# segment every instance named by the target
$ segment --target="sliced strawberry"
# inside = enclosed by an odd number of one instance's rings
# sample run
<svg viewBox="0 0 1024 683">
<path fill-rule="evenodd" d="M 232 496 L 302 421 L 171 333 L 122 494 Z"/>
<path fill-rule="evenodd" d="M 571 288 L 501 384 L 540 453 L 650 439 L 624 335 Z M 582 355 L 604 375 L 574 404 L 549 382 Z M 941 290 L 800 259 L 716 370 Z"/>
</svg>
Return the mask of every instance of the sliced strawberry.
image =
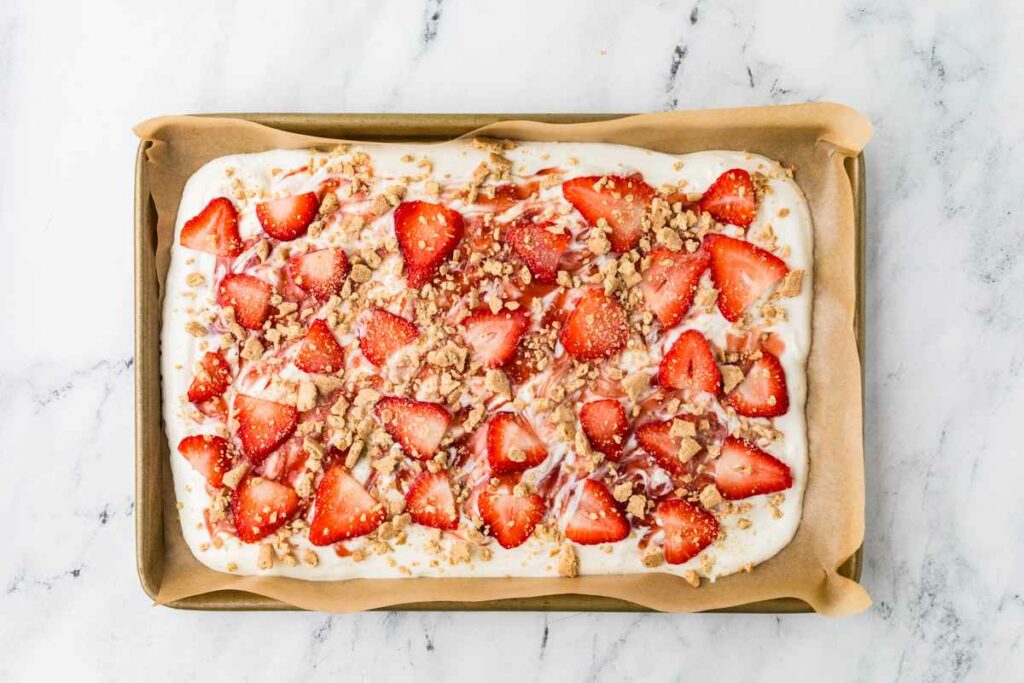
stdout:
<svg viewBox="0 0 1024 683">
<path fill-rule="evenodd" d="M 741 382 L 723 401 L 741 415 L 751 417 L 775 417 L 783 415 L 788 411 L 789 403 L 785 372 L 781 363 L 777 357 L 766 351 L 762 351 L 761 357 L 754 362 Z"/>
<path fill-rule="evenodd" d="M 244 250 L 238 229 L 237 211 L 231 201 L 224 197 L 217 197 L 209 202 L 200 213 L 187 221 L 183 227 L 180 236 L 180 244 L 191 249 L 231 257 L 239 255 Z"/>
<path fill-rule="evenodd" d="M 546 509 L 544 499 L 535 493 L 517 496 L 504 485 L 494 489 L 487 489 L 479 495 L 477 503 L 480 516 L 488 527 L 488 534 L 495 538 L 502 547 L 508 549 L 517 547 L 526 541 L 545 514 Z"/>
<path fill-rule="evenodd" d="M 488 461 L 492 471 L 497 474 L 509 473 L 521 471 L 537 466 L 547 458 L 547 450 L 530 425 L 522 417 L 510 412 L 501 412 L 493 416 L 488 426 L 487 437 L 487 451 Z"/>
<path fill-rule="evenodd" d="M 436 452 L 451 420 L 450 412 L 439 404 L 389 396 L 381 399 L 376 404 L 375 413 L 387 431 L 400 445 L 408 456 L 421 460 L 431 459 Z"/>
<path fill-rule="evenodd" d="M 713 233 L 705 238 L 704 244 L 709 253 L 712 280 L 719 293 L 717 304 L 723 316 L 732 323 L 738 320 L 749 306 L 758 300 L 790 271 L 782 260 L 770 253 L 748 242 Z"/>
<path fill-rule="evenodd" d="M 536 223 L 528 219 L 520 219 L 510 225 L 505 234 L 505 240 L 516 254 L 524 261 L 535 279 L 540 282 L 550 284 L 555 282 L 558 264 L 573 236 L 566 230 L 556 233 L 550 230 L 554 224 L 549 222 Z"/>
<path fill-rule="evenodd" d="M 288 522 L 299 508 L 299 497 L 291 487 L 272 480 L 254 476 L 248 476 L 238 485 L 232 496 L 231 504 L 237 536 L 242 542 L 253 543 L 271 534 Z"/>
<path fill-rule="evenodd" d="M 463 323 L 464 328 L 463 335 L 466 342 L 473 351 L 476 358 L 488 368 L 497 368 L 502 366 L 512 358 L 516 351 L 519 341 L 529 327 L 530 321 L 528 314 L 521 308 L 514 311 L 503 310 L 496 314 L 489 311 L 481 311 L 467 318 Z"/>
<path fill-rule="evenodd" d="M 414 522 L 435 528 L 453 530 L 458 528 L 459 519 L 456 509 L 455 498 L 447 472 L 441 471 L 434 473 L 424 470 L 411 484 L 406 494 L 406 509 Z"/>
<path fill-rule="evenodd" d="M 439 266 L 450 256 L 461 239 L 464 231 L 463 219 L 460 213 L 441 205 L 420 201 L 400 203 L 394 212 L 394 227 L 400 250 L 406 265 L 408 285 L 413 288 L 421 287 L 433 279 Z"/>
<path fill-rule="evenodd" d="M 656 315 L 664 328 L 670 328 L 679 323 L 689 310 L 694 298 L 701 276 L 708 266 L 711 257 L 702 249 L 693 253 L 675 252 L 663 247 L 658 247 L 651 252 L 651 264 L 643 273 L 640 285 L 647 307 Z"/>
<path fill-rule="evenodd" d="M 187 393 L 189 401 L 196 404 L 202 403 L 223 394 L 231 382 L 231 368 L 219 352 L 210 351 L 205 353 L 200 361 L 200 365 L 195 374 Z"/>
<path fill-rule="evenodd" d="M 721 375 L 707 339 L 698 330 L 686 330 L 677 339 L 664 357 L 659 367 L 658 380 L 660 385 L 669 388 L 682 390 L 692 396 L 702 392 L 717 394 L 721 386 Z"/>
<path fill-rule="evenodd" d="M 673 436 L 671 432 L 674 419 L 687 419 L 686 415 L 663 421 L 648 422 L 637 428 L 636 433 L 638 442 L 643 449 L 655 458 L 658 464 L 673 475 L 684 476 L 690 473 L 689 461 L 680 460 L 680 452 L 683 436 Z M 692 454 L 691 459 L 699 454 Z"/>
<path fill-rule="evenodd" d="M 257 463 L 281 445 L 295 431 L 298 414 L 295 407 L 246 395 L 240 394 L 234 399 L 234 409 L 237 414 L 238 424 L 238 433 L 242 446 L 242 450 L 249 459 Z"/>
<path fill-rule="evenodd" d="M 682 499 L 667 499 L 658 504 L 655 513 L 655 519 L 665 533 L 664 548 L 665 561 L 670 564 L 681 564 L 694 557 L 717 539 L 719 532 L 718 520 L 709 512 Z"/>
<path fill-rule="evenodd" d="M 741 499 L 756 495 L 778 492 L 790 488 L 793 482 L 790 468 L 784 463 L 771 455 L 751 444 L 733 437 L 727 437 L 723 444 L 720 456 L 714 462 L 716 485 L 724 498 L 731 500 Z"/>
<path fill-rule="evenodd" d="M 365 321 L 362 335 L 359 340 L 359 346 L 363 353 L 370 362 L 379 367 L 385 365 L 392 354 L 416 340 L 419 335 L 418 328 L 406 319 L 378 308 L 371 310 Z"/>
<path fill-rule="evenodd" d="M 334 374 L 343 368 L 345 355 L 344 350 L 338 342 L 331 329 L 324 320 L 318 318 L 311 324 L 297 356 L 295 362 L 296 367 L 308 373 Z"/>
<path fill-rule="evenodd" d="M 238 324 L 247 329 L 260 330 L 270 313 L 270 300 L 273 293 L 272 287 L 264 281 L 250 275 L 233 273 L 225 276 L 222 280 L 218 289 L 217 298 L 218 304 L 223 307 L 229 306 L 233 307 Z"/>
<path fill-rule="evenodd" d="M 587 361 L 609 356 L 619 351 L 626 345 L 629 329 L 626 313 L 617 300 L 604 294 L 601 288 L 590 288 L 584 294 L 567 320 L 561 335 L 561 341 L 567 352 L 579 360 Z"/>
<path fill-rule="evenodd" d="M 753 183 L 748 172 L 742 169 L 731 169 L 720 175 L 705 192 L 697 204 L 698 210 L 708 212 L 718 221 L 745 227 L 749 226 L 754 219 L 757 211 L 757 199 Z"/>
<path fill-rule="evenodd" d="M 305 234 L 310 224 L 316 216 L 320 205 L 320 200 L 316 192 L 308 192 L 303 194 L 283 197 L 256 204 L 256 215 L 265 232 L 276 239 L 284 241 L 293 240 Z"/>
<path fill-rule="evenodd" d="M 293 257 L 288 260 L 286 267 L 291 280 L 303 290 L 320 300 L 326 300 L 341 290 L 349 270 L 349 263 L 345 252 L 339 248 L 328 248 Z"/>
<path fill-rule="evenodd" d="M 592 227 L 597 226 L 599 219 L 605 219 L 611 228 L 609 239 L 615 252 L 625 252 L 635 247 L 641 237 L 643 216 L 656 192 L 644 181 L 640 173 L 627 176 L 594 176 L 574 178 L 563 183 L 562 188 L 563 195 L 583 216 Z"/>
<path fill-rule="evenodd" d="M 211 486 L 218 487 L 222 486 L 222 476 L 231 469 L 230 445 L 224 438 L 212 435 L 192 435 L 184 438 L 178 445 L 178 451 L 198 472 L 204 476 Z"/>
<path fill-rule="evenodd" d="M 384 521 L 386 514 L 383 506 L 340 464 L 335 464 L 327 469 L 317 487 L 313 515 L 309 531 L 310 542 L 315 545 L 322 546 L 365 535 L 373 531 Z"/>
<path fill-rule="evenodd" d="M 228 416 L 227 403 L 222 397 L 218 396 L 203 402 L 196 404 L 196 408 L 204 415 L 221 420 L 226 420 Z"/>
<path fill-rule="evenodd" d="M 612 495 L 602 483 L 594 480 L 585 480 L 580 487 L 575 512 L 566 526 L 565 534 L 567 538 L 582 545 L 591 545 L 616 542 L 628 537 L 630 530 L 630 526 Z"/>
<path fill-rule="evenodd" d="M 625 409 L 619 401 L 614 399 L 603 399 L 587 403 L 580 410 L 580 422 L 589 442 L 594 449 L 604 454 L 609 460 L 618 461 L 622 455 L 628 429 L 628 422 Z"/>
</svg>

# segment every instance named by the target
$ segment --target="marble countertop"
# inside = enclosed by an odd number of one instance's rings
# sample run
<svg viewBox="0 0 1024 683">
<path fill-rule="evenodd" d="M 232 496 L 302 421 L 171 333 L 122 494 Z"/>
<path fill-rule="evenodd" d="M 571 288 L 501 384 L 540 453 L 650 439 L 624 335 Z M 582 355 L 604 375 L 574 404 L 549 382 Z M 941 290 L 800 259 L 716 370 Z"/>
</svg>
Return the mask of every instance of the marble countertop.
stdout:
<svg viewBox="0 0 1024 683">
<path fill-rule="evenodd" d="M 857 681 L 987 679 L 1023 669 L 1024 598 L 1017 570 L 1024 565 L 1024 452 L 1016 429 L 1024 413 L 1024 171 L 1016 154 L 1024 153 L 1024 90 L 1019 86 L 1024 8 L 1017 2 L 950 2 L 939 12 L 905 0 L 802 3 L 799 9 L 758 2 L 517 2 L 512 6 L 442 0 L 305 4 L 285 12 L 278 3 L 94 1 L 88 4 L 9 0 L 0 5 L 0 305 L 7 316 L 0 345 L 0 513 L 9 531 L 0 556 L 0 679 L 157 680 L 212 676 L 306 680 L 316 673 L 353 678 L 626 680 L 822 678 Z M 152 607 L 135 578 L 133 533 L 132 178 L 136 143 L 129 126 L 150 115 L 196 111 L 421 112 L 638 111 L 795 102 L 829 100 L 852 104 L 873 121 L 877 133 L 868 148 L 869 218 L 867 410 L 867 532 L 863 580 L 876 604 L 856 617 L 721 615 L 376 613 L 342 616 L 301 613 L 192 613 Z"/>
</svg>

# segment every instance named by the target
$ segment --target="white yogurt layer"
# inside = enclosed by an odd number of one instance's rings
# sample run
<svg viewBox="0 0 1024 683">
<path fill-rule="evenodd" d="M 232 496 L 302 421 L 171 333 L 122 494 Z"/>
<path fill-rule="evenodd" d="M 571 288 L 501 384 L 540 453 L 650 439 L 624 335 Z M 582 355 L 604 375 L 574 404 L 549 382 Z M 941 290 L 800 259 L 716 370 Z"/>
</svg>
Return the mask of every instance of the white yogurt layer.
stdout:
<svg viewBox="0 0 1024 683">
<path fill-rule="evenodd" d="M 201 310 L 214 308 L 216 257 L 179 246 L 182 225 L 216 196 L 231 197 L 239 211 L 239 227 L 243 240 L 263 234 L 254 207 L 262 196 L 279 196 L 314 191 L 329 174 L 331 153 L 305 150 L 276 150 L 263 153 L 221 157 L 206 164 L 188 180 L 181 200 L 166 285 L 162 339 L 163 406 L 182 531 L 189 548 L 202 563 L 214 569 L 248 575 L 276 575 L 312 580 L 422 576 L 557 576 L 553 544 L 534 537 L 511 551 L 489 542 L 490 560 L 474 554 L 468 562 L 450 563 L 447 553 L 459 538 L 445 533 L 440 556 L 425 549 L 435 534 L 429 529 L 410 523 L 405 542 L 384 555 L 372 554 L 359 561 L 328 548 L 316 548 L 298 534 L 290 540 L 300 558 L 304 549 L 315 548 L 319 558 L 317 566 L 278 562 L 268 569 L 257 568 L 259 544 L 244 544 L 231 534 L 219 533 L 219 543 L 212 543 L 203 516 L 210 502 L 205 480 L 175 449 L 181 438 L 194 433 L 224 433 L 218 422 L 202 417 L 185 397 L 204 343 L 215 349 L 219 341 L 212 333 L 196 339 L 185 331 Z M 682 573 L 692 570 L 713 580 L 767 560 L 789 543 L 800 522 L 808 465 L 805 415 L 806 361 L 811 341 L 812 227 L 808 205 L 797 183 L 773 160 L 740 152 L 712 151 L 676 156 L 626 146 L 592 143 L 521 143 L 504 154 L 514 162 L 515 179 L 555 166 L 563 170 L 566 177 L 640 172 L 653 188 L 686 180 L 685 191 L 701 193 L 723 172 L 734 167 L 766 175 L 768 185 L 748 234 L 751 241 L 766 248 L 771 246 L 762 234 L 774 232 L 776 250 L 792 270 L 805 270 L 802 294 L 778 302 L 788 315 L 769 329 L 785 343 L 781 357 L 791 403 L 787 414 L 770 421 L 783 436 L 761 447 L 790 467 L 794 484 L 780 500 L 764 494 L 743 500 L 750 507 L 741 514 L 718 516 L 724 536 L 685 564 L 647 568 L 641 563 L 636 530 L 626 540 L 605 546 L 577 546 L 580 574 Z M 435 145 L 365 144 L 350 148 L 370 155 L 375 173 L 374 194 L 396 181 L 425 173 L 418 161 L 430 159 L 433 180 L 445 185 L 465 183 L 488 153 L 466 143 L 456 142 Z M 648 349 L 624 353 L 620 364 L 630 371 L 657 372 L 658 362 L 682 329 L 699 328 L 712 343 L 723 348 L 730 325 L 716 310 L 713 314 L 692 315 Z M 302 237 L 293 245 L 342 246 L 350 254 L 381 245 L 394 230 L 390 211 L 366 226 L 357 238 L 340 245 L 329 243 L 329 229 L 317 238 Z M 397 295 L 406 287 L 398 254 L 393 252 L 375 272 L 372 286 Z M 354 331 L 337 336 L 347 355 L 346 377 L 377 370 L 360 357 Z M 526 418 L 539 419 L 529 404 L 545 373 L 517 387 L 517 397 L 527 402 Z M 561 457 L 573 457 L 570 444 L 547 443 L 549 458 L 539 468 L 556 467 Z M 270 399 L 278 398 L 243 373 L 236 387 Z M 431 200 L 424 180 L 409 183 L 405 200 Z M 540 191 L 540 199 L 566 204 L 557 185 Z M 716 406 L 716 413 L 732 433 L 739 421 Z M 584 229 L 584 223 L 575 211 L 565 213 L 575 234 Z M 481 210 L 455 199 L 446 204 L 468 215 Z M 353 472 L 363 482 L 369 467 L 365 456 Z M 204 275 L 204 284 L 189 287 L 185 278 L 192 273 Z M 350 551 L 361 548 L 362 538 L 344 543 Z M 709 286 L 710 274 L 704 273 L 702 286 Z M 304 373 L 290 366 L 297 377 Z"/>
</svg>

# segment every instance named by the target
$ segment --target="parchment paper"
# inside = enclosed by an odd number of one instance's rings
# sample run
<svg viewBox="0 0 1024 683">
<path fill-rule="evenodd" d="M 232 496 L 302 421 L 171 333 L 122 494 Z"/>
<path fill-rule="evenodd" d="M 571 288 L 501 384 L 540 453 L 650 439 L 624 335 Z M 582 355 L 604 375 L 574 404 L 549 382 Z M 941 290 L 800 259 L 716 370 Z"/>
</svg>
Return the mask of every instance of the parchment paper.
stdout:
<svg viewBox="0 0 1024 683">
<path fill-rule="evenodd" d="M 474 601 L 568 593 L 609 596 L 663 611 L 699 611 L 787 596 L 803 599 L 819 613 L 836 616 L 861 612 L 871 601 L 860 584 L 838 575 L 836 569 L 861 546 L 864 532 L 864 488 L 860 367 L 854 329 L 856 293 L 854 200 L 843 160 L 861 151 L 871 134 L 871 125 L 853 110 L 841 105 L 823 103 L 791 106 L 646 114 L 597 123 L 549 124 L 514 120 L 490 125 L 468 134 L 542 141 L 599 141 L 634 145 L 672 154 L 714 149 L 743 150 L 762 154 L 797 168 L 796 178 L 808 198 L 814 223 L 814 293 L 807 407 L 810 467 L 802 521 L 790 545 L 748 574 L 735 574 L 693 589 L 679 577 L 665 573 L 571 578 L 385 579 L 312 582 L 276 577 L 245 577 L 219 573 L 204 567 L 193 557 L 181 536 L 167 462 L 162 463 L 164 538 L 150 541 L 165 543 L 164 572 L 157 600 L 160 604 L 221 589 L 235 589 L 271 597 L 301 608 L 342 612 L 424 601 Z M 341 141 L 293 134 L 232 118 L 161 117 L 143 122 L 134 129 L 139 138 L 153 142 L 147 153 L 147 169 L 158 217 L 157 274 L 162 298 L 178 204 L 187 178 L 204 163 L 222 155 L 280 148 L 329 147 Z"/>
</svg>

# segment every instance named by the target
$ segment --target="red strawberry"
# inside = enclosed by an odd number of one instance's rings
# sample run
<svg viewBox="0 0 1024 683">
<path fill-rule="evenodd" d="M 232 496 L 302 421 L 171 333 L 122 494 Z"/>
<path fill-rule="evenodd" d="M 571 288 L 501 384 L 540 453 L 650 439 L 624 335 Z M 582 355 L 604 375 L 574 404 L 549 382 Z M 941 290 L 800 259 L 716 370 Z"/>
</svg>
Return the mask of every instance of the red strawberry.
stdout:
<svg viewBox="0 0 1024 683">
<path fill-rule="evenodd" d="M 393 216 L 395 233 L 406 267 L 408 285 L 413 288 L 422 287 L 434 277 L 438 268 L 451 254 L 463 236 L 464 228 L 461 214 L 444 206 L 421 201 L 402 202 L 397 206 Z"/>
<path fill-rule="evenodd" d="M 298 414 L 295 407 L 246 395 L 240 394 L 234 399 L 234 407 L 238 421 L 238 434 L 242 444 L 242 450 L 249 459 L 257 463 L 281 445 L 295 431 Z"/>
<path fill-rule="evenodd" d="M 349 263 L 345 252 L 339 248 L 329 248 L 311 252 L 290 258 L 286 266 L 289 276 L 299 287 L 320 300 L 326 300 L 340 291 L 349 271 Z"/>
<path fill-rule="evenodd" d="M 684 390 L 688 395 L 695 395 L 701 392 L 717 394 L 721 386 L 721 375 L 707 339 L 698 330 L 686 330 L 677 339 L 664 357 L 659 367 L 658 378 L 659 384 L 668 388 Z"/>
<path fill-rule="evenodd" d="M 709 253 L 712 280 L 719 293 L 717 302 L 722 315 L 731 322 L 738 320 L 747 308 L 770 290 L 774 284 L 783 278 L 790 271 L 785 263 L 776 256 L 745 241 L 718 234 L 712 234 L 705 237 L 704 244 Z"/>
<path fill-rule="evenodd" d="M 423 471 L 411 484 L 406 494 L 406 509 L 414 522 L 435 528 L 453 530 L 458 528 L 459 518 L 456 509 L 455 498 L 447 472 L 443 471 L 435 473 Z"/>
<path fill-rule="evenodd" d="M 365 322 L 363 332 L 359 340 L 360 349 L 369 361 L 379 367 L 385 365 L 392 354 L 416 340 L 419 335 L 417 328 L 406 319 L 378 308 L 371 310 Z"/>
<path fill-rule="evenodd" d="M 272 480 L 254 476 L 247 476 L 234 491 L 231 502 L 237 536 L 242 542 L 253 543 L 271 534 L 288 522 L 299 508 L 299 497 L 291 487 Z"/>
<path fill-rule="evenodd" d="M 308 192 L 300 195 L 288 196 L 256 204 L 256 214 L 262 227 L 270 236 L 283 241 L 293 240 L 305 234 L 310 224 L 316 216 L 320 205 L 320 200 L 316 192 Z"/>
<path fill-rule="evenodd" d="M 232 274 L 225 275 L 219 286 L 217 296 L 217 301 L 220 306 L 225 307 L 230 306 L 234 308 L 236 320 L 242 327 L 254 330 L 260 330 L 270 313 L 270 301 L 273 291 L 271 286 L 262 280 L 247 274 Z"/>
<path fill-rule="evenodd" d="M 608 489 L 600 482 L 593 480 L 586 480 L 581 484 L 575 512 L 566 526 L 565 534 L 567 538 L 582 545 L 591 545 L 616 542 L 628 537 L 630 530 L 630 526 Z"/>
<path fill-rule="evenodd" d="M 506 549 L 515 548 L 526 541 L 545 514 L 545 504 L 543 498 L 535 493 L 517 496 L 504 485 L 494 489 L 487 489 L 479 495 L 477 504 L 480 515 L 489 528 L 488 533 L 497 540 L 500 545 Z"/>
<path fill-rule="evenodd" d="M 670 328 L 679 323 L 689 310 L 694 298 L 701 276 L 708 266 L 710 258 L 704 250 L 699 250 L 693 253 L 675 252 L 659 246 L 651 252 L 651 264 L 643 273 L 643 278 L 640 285 L 647 307 L 656 315 L 664 328 Z"/>
<path fill-rule="evenodd" d="M 228 414 L 227 406 L 226 402 L 223 398 L 218 396 L 201 403 L 196 404 L 196 408 L 204 415 L 221 420 L 227 420 Z"/>
<path fill-rule="evenodd" d="M 234 257 L 242 253 L 243 247 L 238 229 L 237 212 L 232 202 L 224 197 L 217 197 L 209 202 L 201 212 L 186 222 L 180 234 L 180 244 L 188 248 L 219 255 Z"/>
<path fill-rule="evenodd" d="M 200 366 L 195 375 L 187 393 L 190 402 L 199 404 L 223 394 L 231 382 L 231 368 L 219 352 L 210 351 L 205 353 L 200 361 Z"/>
<path fill-rule="evenodd" d="M 762 351 L 762 355 L 749 369 L 745 377 L 736 388 L 725 397 L 724 402 L 735 409 L 741 415 L 749 417 L 775 417 L 783 415 L 788 411 L 789 403 L 785 372 L 779 359 L 768 351 Z"/>
<path fill-rule="evenodd" d="M 670 564 L 681 564 L 694 557 L 717 539 L 719 532 L 719 525 L 717 519 L 711 513 L 684 500 L 678 499 L 667 499 L 658 504 L 655 513 L 655 519 L 665 533 L 664 548 L 665 561 Z"/>
<path fill-rule="evenodd" d="M 315 545 L 323 546 L 365 535 L 373 531 L 384 521 L 386 514 L 383 506 L 340 464 L 335 464 L 327 469 L 317 487 L 313 515 L 309 531 L 310 542 Z"/>
<path fill-rule="evenodd" d="M 547 458 L 547 451 L 543 443 L 539 440 L 531 426 L 522 417 L 510 412 L 501 412 L 493 416 L 488 426 L 487 437 L 487 456 L 492 472 L 500 474 L 522 471 L 537 466 Z"/>
<path fill-rule="evenodd" d="M 594 449 L 602 453 L 610 460 L 617 461 L 621 458 L 628 429 L 628 422 L 625 410 L 621 403 L 614 399 L 603 399 L 587 403 L 580 410 L 580 422 L 589 442 Z"/>
<path fill-rule="evenodd" d="M 741 499 L 756 495 L 778 492 L 790 488 L 793 482 L 790 469 L 787 465 L 771 455 L 749 443 L 733 437 L 727 437 L 723 444 L 721 453 L 714 463 L 716 485 L 724 498 L 731 500 Z"/>
<path fill-rule="evenodd" d="M 311 324 L 294 363 L 300 369 L 309 373 L 331 374 L 337 372 L 343 368 L 345 355 L 344 350 L 338 342 L 331 329 L 323 319 L 316 319 Z"/>
<path fill-rule="evenodd" d="M 388 432 L 400 445 L 405 453 L 411 457 L 421 460 L 431 459 L 436 452 L 451 420 L 451 414 L 439 404 L 389 396 L 379 400 L 375 407 L 375 414 Z"/>
<path fill-rule="evenodd" d="M 639 173 L 628 176 L 595 176 L 574 178 L 563 183 L 562 188 L 563 195 L 584 217 L 592 227 L 597 225 L 599 219 L 604 218 L 611 228 L 610 240 L 613 251 L 624 252 L 636 247 L 642 233 L 641 220 L 656 192 L 645 182 Z"/>
<path fill-rule="evenodd" d="M 505 240 L 516 254 L 524 261 L 537 281 L 550 284 L 555 282 L 557 269 L 560 258 L 568 246 L 572 238 L 571 234 L 565 230 L 559 233 L 554 233 L 549 230 L 553 223 L 535 223 L 527 218 L 518 220 L 510 225 L 505 234 Z"/>
<path fill-rule="evenodd" d="M 757 207 L 757 199 L 754 187 L 748 172 L 741 169 L 731 169 L 720 175 L 705 192 L 697 204 L 698 210 L 708 212 L 719 222 L 729 223 L 742 227 L 748 227 L 755 218 Z"/>
<path fill-rule="evenodd" d="M 683 436 L 671 436 L 671 431 L 674 419 L 695 421 L 683 415 L 668 420 L 645 423 L 636 429 L 637 439 L 641 447 L 647 452 L 654 457 L 658 464 L 672 474 L 678 476 L 684 476 L 690 473 L 689 461 L 683 462 L 679 457 Z M 697 457 L 698 453 L 690 457 Z"/>
<path fill-rule="evenodd" d="M 522 308 L 515 311 L 503 310 L 496 314 L 486 311 L 479 312 L 466 319 L 463 323 L 464 328 L 463 337 L 479 361 L 489 368 L 499 368 L 512 358 L 516 351 L 518 343 L 530 324 L 529 316 Z"/>
<path fill-rule="evenodd" d="M 601 288 L 590 288 L 584 294 L 567 320 L 561 335 L 561 341 L 567 352 L 579 360 L 588 361 L 612 355 L 622 349 L 626 343 L 629 330 L 626 313 L 618 301 L 604 294 Z"/>
<path fill-rule="evenodd" d="M 218 487 L 222 486 L 222 477 L 232 466 L 229 443 L 222 437 L 211 435 L 192 435 L 184 438 L 178 445 L 178 451 L 197 471 L 205 477 L 211 486 Z"/>
</svg>

